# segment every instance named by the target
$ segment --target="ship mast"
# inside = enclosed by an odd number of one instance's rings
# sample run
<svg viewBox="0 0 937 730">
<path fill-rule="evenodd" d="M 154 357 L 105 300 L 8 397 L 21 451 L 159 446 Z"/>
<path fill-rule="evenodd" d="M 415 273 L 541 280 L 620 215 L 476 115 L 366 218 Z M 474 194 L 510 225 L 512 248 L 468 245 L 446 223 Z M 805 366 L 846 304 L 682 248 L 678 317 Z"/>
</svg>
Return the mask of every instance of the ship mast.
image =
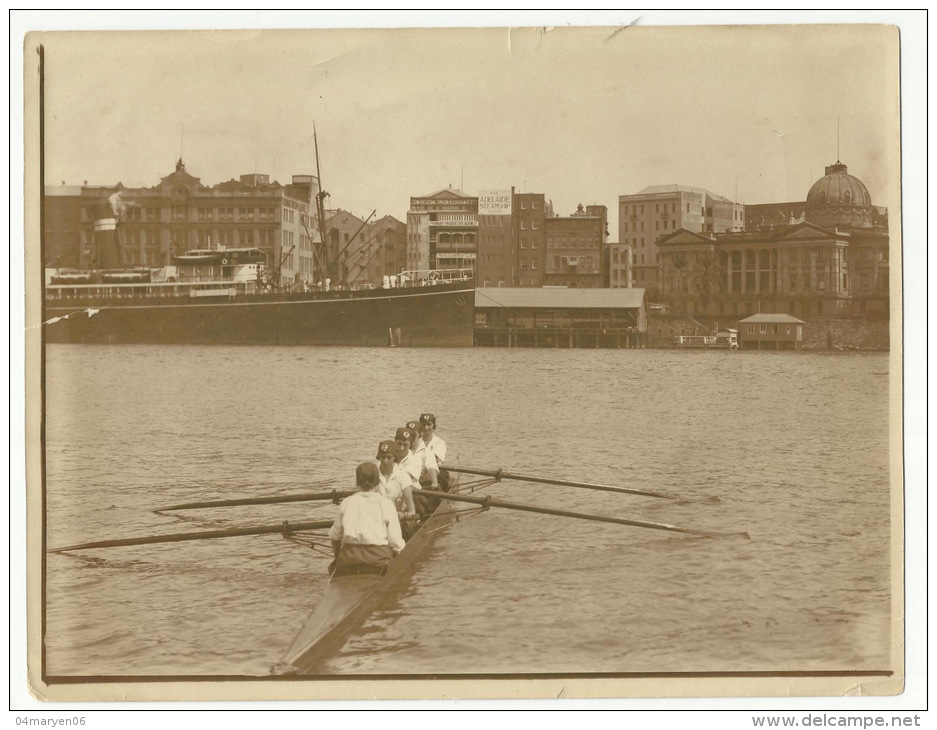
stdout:
<svg viewBox="0 0 937 730">
<path fill-rule="evenodd" d="M 316 160 L 316 171 L 319 190 L 316 196 L 316 206 L 320 239 L 320 244 L 322 252 L 320 259 L 325 270 L 325 278 L 331 278 L 331 273 L 332 263 L 329 254 L 329 247 L 326 239 L 325 222 L 325 210 L 324 199 L 329 195 L 324 190 L 322 182 L 317 141 L 317 133 L 314 123 L 314 144 Z"/>
</svg>

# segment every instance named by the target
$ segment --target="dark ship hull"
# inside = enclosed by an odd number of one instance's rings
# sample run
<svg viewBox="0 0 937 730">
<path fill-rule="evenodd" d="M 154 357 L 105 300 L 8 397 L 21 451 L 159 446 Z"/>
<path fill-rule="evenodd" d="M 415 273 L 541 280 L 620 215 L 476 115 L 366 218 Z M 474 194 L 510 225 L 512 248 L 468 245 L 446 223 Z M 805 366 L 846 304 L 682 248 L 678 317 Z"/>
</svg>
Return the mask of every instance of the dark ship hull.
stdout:
<svg viewBox="0 0 937 730">
<path fill-rule="evenodd" d="M 150 285 L 99 287 L 47 287 L 43 321 L 45 341 L 51 343 L 245 344 L 262 345 L 472 347 L 473 341 L 475 283 L 470 280 L 406 288 L 297 293 L 239 293 L 236 289 L 180 292 L 181 287 Z"/>
</svg>

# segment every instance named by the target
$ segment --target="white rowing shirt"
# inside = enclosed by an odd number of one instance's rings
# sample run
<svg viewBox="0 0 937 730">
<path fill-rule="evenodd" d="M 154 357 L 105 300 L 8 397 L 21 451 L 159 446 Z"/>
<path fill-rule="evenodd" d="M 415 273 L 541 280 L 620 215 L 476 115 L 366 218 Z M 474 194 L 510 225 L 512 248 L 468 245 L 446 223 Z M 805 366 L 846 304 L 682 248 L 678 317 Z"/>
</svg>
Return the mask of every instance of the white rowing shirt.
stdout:
<svg viewBox="0 0 937 730">
<path fill-rule="evenodd" d="M 402 536 L 398 517 L 393 503 L 376 490 L 369 492 L 357 492 L 344 499 L 339 508 L 339 513 L 329 532 L 330 539 L 340 541 L 344 544 L 379 545 L 388 545 L 394 550 L 401 551 L 405 545 Z"/>
<path fill-rule="evenodd" d="M 423 457 L 416 452 L 409 451 L 397 465 L 401 473 L 401 482 L 402 486 L 419 487 L 419 481 L 423 466 Z"/>
<path fill-rule="evenodd" d="M 434 433 L 428 443 L 421 441 L 425 446 L 426 450 L 434 456 L 436 461 L 437 467 L 442 465 L 444 462 L 446 457 L 447 449 L 445 441 Z"/>
<path fill-rule="evenodd" d="M 403 489 L 411 486 L 405 483 L 409 478 L 401 473 L 397 464 L 394 464 L 393 470 L 390 476 L 386 476 L 379 470 L 379 480 L 378 491 L 390 500 L 393 504 L 398 505 L 402 497 Z"/>
</svg>

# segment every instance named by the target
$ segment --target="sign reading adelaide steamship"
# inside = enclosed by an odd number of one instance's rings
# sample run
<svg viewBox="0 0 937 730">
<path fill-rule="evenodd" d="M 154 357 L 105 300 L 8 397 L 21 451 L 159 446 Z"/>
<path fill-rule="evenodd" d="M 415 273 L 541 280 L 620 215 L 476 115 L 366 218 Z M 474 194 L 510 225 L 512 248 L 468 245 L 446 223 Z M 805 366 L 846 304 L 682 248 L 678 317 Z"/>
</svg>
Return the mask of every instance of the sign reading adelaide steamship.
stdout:
<svg viewBox="0 0 937 730">
<path fill-rule="evenodd" d="M 512 212 L 512 195 L 510 190 L 484 190 L 479 191 L 478 202 L 478 215 L 510 215 Z"/>
</svg>

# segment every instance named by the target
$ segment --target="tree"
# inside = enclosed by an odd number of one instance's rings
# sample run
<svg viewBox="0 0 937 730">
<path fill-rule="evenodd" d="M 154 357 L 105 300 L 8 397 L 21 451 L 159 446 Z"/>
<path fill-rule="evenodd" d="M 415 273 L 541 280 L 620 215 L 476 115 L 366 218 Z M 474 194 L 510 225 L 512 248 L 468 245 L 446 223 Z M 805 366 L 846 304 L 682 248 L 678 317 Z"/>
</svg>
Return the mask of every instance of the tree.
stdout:
<svg viewBox="0 0 937 730">
<path fill-rule="evenodd" d="M 714 249 L 710 247 L 709 249 L 698 254 L 697 261 L 692 276 L 694 287 L 699 292 L 699 300 L 703 312 L 708 314 L 709 307 L 712 297 L 723 293 L 725 285 L 725 270 L 721 265 Z"/>
</svg>

